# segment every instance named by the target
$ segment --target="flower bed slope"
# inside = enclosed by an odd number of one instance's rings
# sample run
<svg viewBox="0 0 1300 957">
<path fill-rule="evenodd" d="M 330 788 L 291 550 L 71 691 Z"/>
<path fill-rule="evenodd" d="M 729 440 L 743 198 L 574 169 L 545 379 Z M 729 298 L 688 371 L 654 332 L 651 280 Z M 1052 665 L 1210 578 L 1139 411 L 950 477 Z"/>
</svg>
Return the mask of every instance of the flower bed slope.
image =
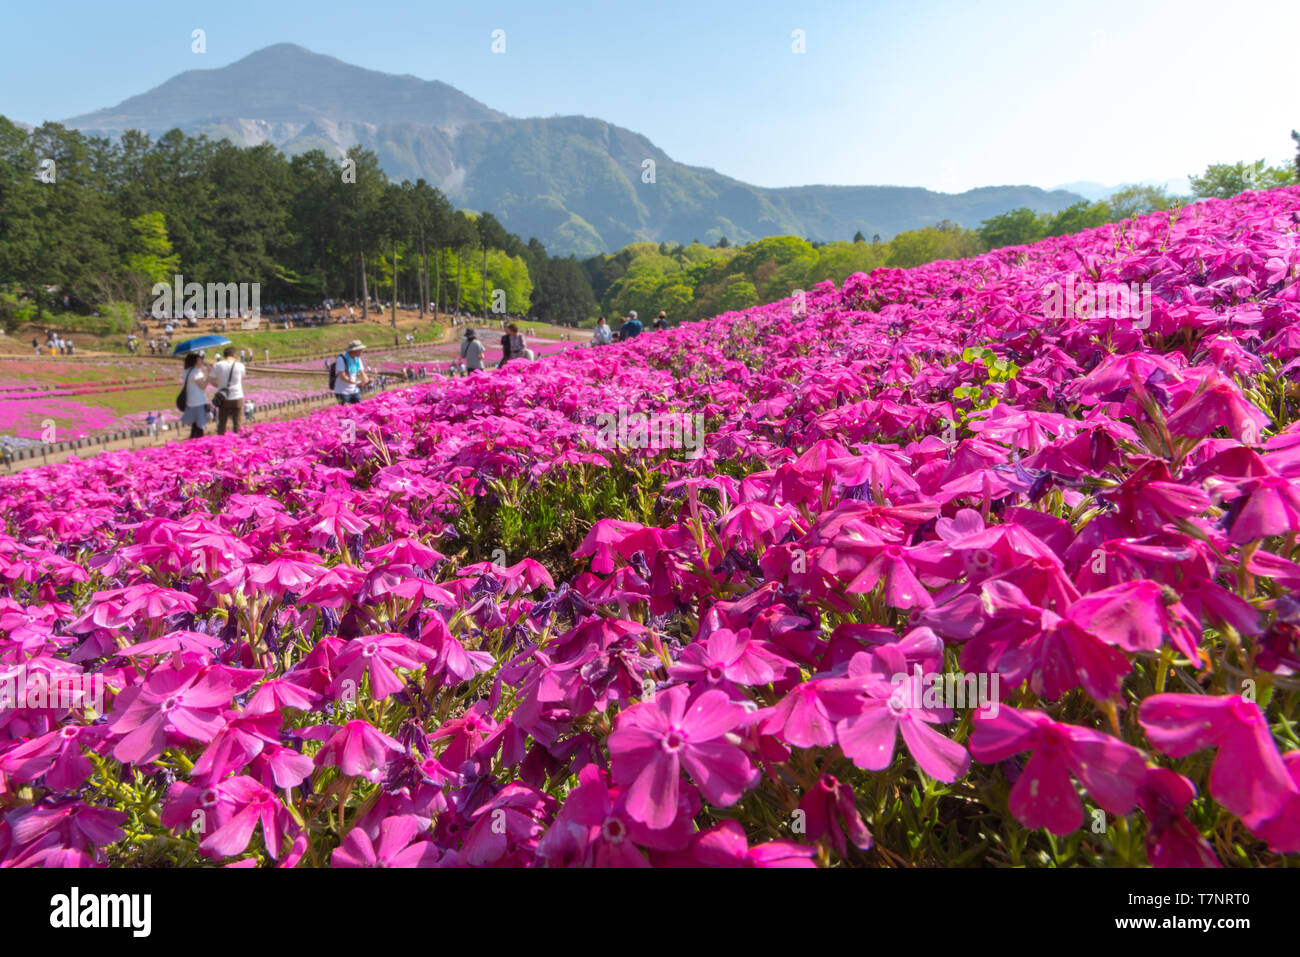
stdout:
<svg viewBox="0 0 1300 957">
<path fill-rule="evenodd" d="M 1272 865 L 1300 851 L 1300 744 L 1298 740 L 1300 440 L 1290 382 L 1300 358 L 1300 188 L 1216 201 L 963 261 L 859 275 L 791 301 L 472 377 L 430 383 L 245 433 L 26 472 L 0 483 L 1 668 L 30 688 L 88 680 L 82 695 L 0 711 L 0 863 L 11 866 L 192 864 L 386 866 Z M 611 446 L 607 426 L 620 412 L 703 416 L 703 449 L 662 450 L 635 428 Z M 1150 311 L 1139 318 L 1051 308 L 1054 289 L 1149 283 Z"/>
</svg>

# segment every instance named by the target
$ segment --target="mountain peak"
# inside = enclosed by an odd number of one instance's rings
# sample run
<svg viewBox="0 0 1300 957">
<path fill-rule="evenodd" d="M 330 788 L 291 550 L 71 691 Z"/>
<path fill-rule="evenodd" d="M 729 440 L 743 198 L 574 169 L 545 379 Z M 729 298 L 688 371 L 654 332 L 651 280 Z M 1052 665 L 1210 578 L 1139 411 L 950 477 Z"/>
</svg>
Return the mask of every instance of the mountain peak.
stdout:
<svg viewBox="0 0 1300 957">
<path fill-rule="evenodd" d="M 281 42 L 266 46 L 249 54 L 239 62 L 244 62 L 271 55 L 280 56 L 292 54 L 315 58 L 334 59 L 325 54 L 319 54 L 297 44 L 289 42 Z"/>
<path fill-rule="evenodd" d="M 104 134 L 117 134 L 130 127 L 158 134 L 175 127 L 188 131 L 207 125 L 228 125 L 231 120 L 255 120 L 292 127 L 314 120 L 379 125 L 396 122 L 413 122 L 440 128 L 456 128 L 465 124 L 506 119 L 505 114 L 495 111 L 445 83 L 365 69 L 291 43 L 279 43 L 258 50 L 229 65 L 217 68 L 185 71 L 142 95 L 134 96 L 110 108 L 66 120 L 64 124 Z"/>
<path fill-rule="evenodd" d="M 292 43 L 275 43 L 221 68 L 189 70 L 115 106 L 65 121 L 65 125 L 109 137 L 133 128 L 157 136 L 174 128 L 246 145 L 268 142 L 290 154 L 321 148 L 338 156 L 355 144 L 374 152 L 387 176 L 395 180 L 424 178 L 465 208 L 491 210 L 508 229 L 522 236 L 538 236 L 554 253 L 591 255 L 643 240 L 728 239 L 736 243 L 783 233 L 825 240 L 847 239 L 857 231 L 885 236 L 948 219 L 973 228 L 986 218 L 1023 205 L 1041 212 L 1058 212 L 1080 197 L 1028 187 L 999 186 L 949 196 L 913 186 L 803 186 L 764 190 L 710 169 L 681 165 L 640 134 L 596 118 L 580 116 L 512 118 L 439 81 L 366 69 Z M 655 177 L 643 178 L 649 160 L 654 162 Z"/>
</svg>

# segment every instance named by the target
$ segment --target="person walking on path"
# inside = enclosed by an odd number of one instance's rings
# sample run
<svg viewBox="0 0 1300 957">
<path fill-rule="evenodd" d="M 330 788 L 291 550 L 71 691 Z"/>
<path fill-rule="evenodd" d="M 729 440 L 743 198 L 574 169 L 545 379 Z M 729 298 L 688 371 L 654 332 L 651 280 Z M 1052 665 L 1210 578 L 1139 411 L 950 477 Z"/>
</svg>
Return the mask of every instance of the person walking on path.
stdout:
<svg viewBox="0 0 1300 957">
<path fill-rule="evenodd" d="M 203 437 L 208 419 L 206 388 L 209 384 L 201 356 L 196 353 L 188 353 L 184 361 L 185 377 L 184 381 L 185 409 L 181 419 L 180 425 L 191 425 L 190 438 L 198 438 Z"/>
<path fill-rule="evenodd" d="M 464 361 L 463 365 L 468 372 L 484 370 L 483 356 L 485 351 L 483 343 L 478 340 L 475 330 L 471 328 L 466 330 L 460 348 L 460 355 Z"/>
<path fill-rule="evenodd" d="M 505 333 L 501 338 L 501 344 L 503 355 L 501 366 L 513 359 L 522 359 L 527 348 L 526 339 L 514 322 L 507 324 Z"/>
<path fill-rule="evenodd" d="M 346 352 L 337 358 L 335 364 L 335 383 L 334 390 L 337 402 L 341 404 L 354 404 L 360 401 L 361 387 L 369 384 L 371 380 L 365 369 L 360 353 L 367 347 L 361 340 L 352 340 Z"/>
<path fill-rule="evenodd" d="M 245 371 L 245 365 L 236 359 L 236 348 L 228 345 L 224 351 L 222 360 L 214 364 L 211 376 L 217 387 L 221 400 L 218 404 L 217 435 L 225 434 L 228 422 L 235 433 L 239 433 L 244 420 L 244 393 L 242 388 Z"/>
</svg>

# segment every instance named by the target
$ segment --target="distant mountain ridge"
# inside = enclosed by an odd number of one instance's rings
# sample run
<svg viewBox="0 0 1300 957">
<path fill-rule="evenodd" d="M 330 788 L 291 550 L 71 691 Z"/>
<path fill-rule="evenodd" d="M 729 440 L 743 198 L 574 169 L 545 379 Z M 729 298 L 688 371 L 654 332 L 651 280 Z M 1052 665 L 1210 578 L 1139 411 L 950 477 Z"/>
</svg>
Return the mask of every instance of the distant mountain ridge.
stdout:
<svg viewBox="0 0 1300 957">
<path fill-rule="evenodd" d="M 425 178 L 462 207 L 492 211 L 513 233 L 540 238 L 555 254 L 609 252 L 634 241 L 749 240 L 790 233 L 815 240 L 849 239 L 857 231 L 887 239 L 899 232 L 949 220 L 971 228 L 990 217 L 1020 206 L 1053 213 L 1083 198 L 1071 191 L 997 185 L 949 195 L 915 187 L 815 185 L 774 189 L 754 186 L 709 169 L 677 163 L 644 136 L 601 120 L 580 116 L 516 119 L 482 104 L 446 83 L 367 70 L 292 44 L 276 44 L 220 69 L 187 71 L 118 105 L 66 120 L 63 124 L 94 134 L 115 136 L 134 128 L 157 136 L 173 128 L 247 145 L 269 142 L 292 155 L 318 147 L 339 156 L 355 143 L 376 153 L 385 172 L 394 180 Z M 654 162 L 652 183 L 643 181 L 646 159 Z"/>
<path fill-rule="evenodd" d="M 1164 180 L 1145 180 L 1135 183 L 1122 183 L 1110 186 L 1094 181 L 1079 181 L 1059 185 L 1051 188 L 1075 193 L 1090 201 L 1097 201 L 1107 199 L 1115 193 L 1130 186 L 1141 185 L 1163 188 L 1168 194 L 1176 196 L 1188 195 L 1191 188 L 1187 176 Z"/>
</svg>

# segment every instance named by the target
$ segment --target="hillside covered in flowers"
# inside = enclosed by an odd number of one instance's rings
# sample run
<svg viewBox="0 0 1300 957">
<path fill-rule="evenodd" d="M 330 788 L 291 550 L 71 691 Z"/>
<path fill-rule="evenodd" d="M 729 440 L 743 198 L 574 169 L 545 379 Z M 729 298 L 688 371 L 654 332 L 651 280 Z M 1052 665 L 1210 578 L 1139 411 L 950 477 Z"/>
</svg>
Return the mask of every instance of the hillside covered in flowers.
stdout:
<svg viewBox="0 0 1300 957">
<path fill-rule="evenodd" d="M 774 304 L 603 347 L 412 388 L 247 432 L 24 472 L 0 483 L 0 865 L 519 866 L 1295 865 L 1300 848 L 1300 431 L 1294 385 L 1300 364 L 1300 186 L 1212 201 L 961 261 L 859 274 Z M 701 448 L 659 448 L 667 431 L 639 427 L 638 412 L 655 422 L 702 415 Z"/>
</svg>

